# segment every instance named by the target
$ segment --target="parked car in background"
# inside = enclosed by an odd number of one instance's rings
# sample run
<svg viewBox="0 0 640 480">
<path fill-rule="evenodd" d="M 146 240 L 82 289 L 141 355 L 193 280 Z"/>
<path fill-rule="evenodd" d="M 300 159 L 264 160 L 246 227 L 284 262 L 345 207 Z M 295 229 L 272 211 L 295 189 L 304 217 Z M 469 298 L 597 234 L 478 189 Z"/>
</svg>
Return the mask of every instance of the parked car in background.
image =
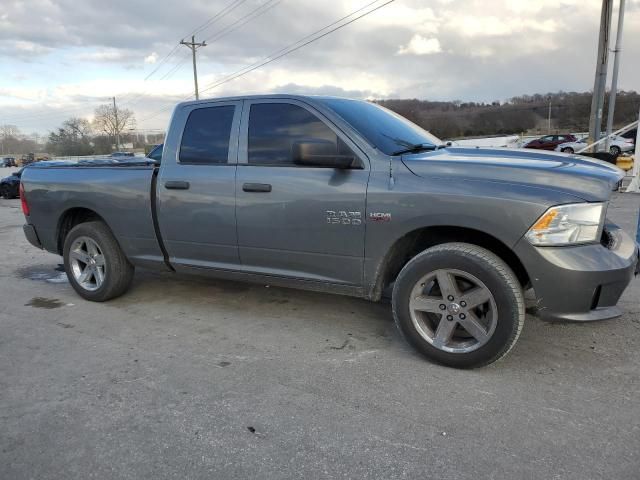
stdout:
<svg viewBox="0 0 640 480">
<path fill-rule="evenodd" d="M 160 165 L 143 157 L 136 161 L 104 160 L 100 163 L 48 162 L 26 168 L 20 187 L 26 239 L 35 246 L 62 256 L 69 282 L 79 295 L 90 301 L 105 301 L 126 293 L 136 267 L 141 267 L 352 295 L 377 301 L 390 290 L 396 324 L 410 344 L 430 359 L 455 367 L 479 367 L 503 357 L 516 342 L 525 321 L 524 289 L 534 288 L 539 315 L 547 319 L 586 321 L 617 317 L 623 312 L 615 305 L 636 271 L 639 253 L 634 239 L 606 219 L 606 207 L 624 172 L 616 167 L 587 158 L 540 151 L 446 147 L 438 138 L 393 112 L 369 102 L 328 97 L 273 95 L 196 101 L 179 104 L 172 115 Z"/>
<path fill-rule="evenodd" d="M 3 197 L 9 199 L 17 198 L 19 195 L 19 191 L 20 179 L 24 168 L 21 169 L 4 178 L 0 182 L 0 197 Z"/>
<path fill-rule="evenodd" d="M 557 134 L 555 135 L 549 135 L 532 140 L 524 145 L 523 144 L 523 148 L 537 149 L 548 150 L 554 150 L 558 145 L 563 143 L 577 141 L 577 137 L 571 134 Z"/>
<path fill-rule="evenodd" d="M 631 140 L 635 149 L 635 143 L 637 135 L 637 128 L 633 129 L 621 134 L 620 137 Z"/>
<path fill-rule="evenodd" d="M 163 144 L 159 144 L 154 146 L 151 150 L 146 156 L 146 157 L 156 161 L 160 163 L 162 157 L 163 149 Z"/>
<path fill-rule="evenodd" d="M 27 153 L 29 154 L 22 155 L 20 160 L 20 164 L 21 166 L 25 166 L 33 163 L 36 161 L 34 153 Z"/>
<path fill-rule="evenodd" d="M 128 158 L 133 157 L 136 155 L 132 152 L 113 152 L 110 156 L 110 157 L 115 158 Z"/>
<path fill-rule="evenodd" d="M 610 141 L 609 153 L 615 156 L 634 150 L 634 142 L 630 139 L 618 136 L 614 136 Z M 588 143 L 588 138 L 581 138 L 580 140 L 559 144 L 554 150 L 566 153 L 574 153 L 584 148 Z M 602 151 L 604 148 L 604 144 L 597 146 L 598 151 Z"/>
<path fill-rule="evenodd" d="M 16 162 L 15 157 L 4 157 L 0 163 L 1 166 L 4 167 L 14 167 L 16 166 Z"/>
</svg>

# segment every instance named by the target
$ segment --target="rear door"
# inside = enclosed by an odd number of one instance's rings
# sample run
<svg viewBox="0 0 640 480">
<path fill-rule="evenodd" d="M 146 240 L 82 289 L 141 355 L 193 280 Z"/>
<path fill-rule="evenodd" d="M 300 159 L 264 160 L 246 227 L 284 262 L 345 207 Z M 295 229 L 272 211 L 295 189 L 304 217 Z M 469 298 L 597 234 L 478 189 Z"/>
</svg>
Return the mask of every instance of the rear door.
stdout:
<svg viewBox="0 0 640 480">
<path fill-rule="evenodd" d="M 164 147 L 160 172 L 157 184 L 158 214 L 160 232 L 172 264 L 177 265 L 216 268 L 237 268 L 239 262 L 235 214 L 235 177 L 237 165 L 238 137 L 242 102 L 212 102 L 187 105 L 175 112 L 171 123 L 172 127 Z"/>
<path fill-rule="evenodd" d="M 238 170 L 236 183 L 237 199 L 238 240 L 241 261 L 245 270 L 259 273 L 358 286 L 362 284 L 365 228 L 365 201 L 369 170 L 368 159 L 340 130 L 311 106 L 298 100 L 246 100 L 243 112 Z M 294 141 L 309 141 L 332 142 L 337 152 L 356 155 L 359 169 L 342 169 L 301 166 L 293 163 L 291 154 Z"/>
</svg>

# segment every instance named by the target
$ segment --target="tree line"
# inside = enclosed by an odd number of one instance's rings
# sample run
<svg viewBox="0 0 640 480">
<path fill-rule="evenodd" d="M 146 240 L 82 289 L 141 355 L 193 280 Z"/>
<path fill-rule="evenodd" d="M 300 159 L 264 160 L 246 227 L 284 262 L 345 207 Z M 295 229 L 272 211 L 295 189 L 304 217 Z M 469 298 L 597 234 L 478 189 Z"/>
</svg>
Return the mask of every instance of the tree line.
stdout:
<svg viewBox="0 0 640 480">
<path fill-rule="evenodd" d="M 412 99 L 397 99 L 375 100 L 380 104 L 398 113 L 443 139 L 452 139 L 466 137 L 515 134 L 541 135 L 549 133 L 547 124 L 549 108 L 551 104 L 551 133 L 584 132 L 588 130 L 591 99 L 591 92 L 559 92 L 555 93 L 516 96 L 504 102 L 490 102 L 435 101 Z M 38 137 L 23 135 L 16 126 L 8 125 L 0 126 L 0 153 L 10 153 L 19 154 L 42 151 L 55 156 L 74 156 L 108 154 L 114 151 L 117 137 L 123 143 L 133 143 L 134 148 L 145 148 L 144 140 L 138 142 L 138 136 L 132 133 L 135 123 L 134 113 L 127 109 L 117 109 L 110 103 L 96 108 L 92 121 L 76 117 L 69 118 L 47 136 L 45 142 L 40 142 Z M 640 95 L 634 91 L 620 91 L 617 96 L 614 124 L 617 128 L 637 120 L 640 106 Z M 163 142 L 163 134 L 146 137 L 148 144 Z M 608 96 L 603 109 L 606 113 L 608 106 Z"/>
<path fill-rule="evenodd" d="M 526 133 L 532 135 L 552 133 L 588 132 L 592 93 L 588 92 L 559 92 L 546 94 L 524 95 L 514 97 L 505 102 L 490 102 L 433 101 L 413 99 L 399 99 L 377 100 L 377 103 L 398 113 L 443 139 L 451 139 L 467 137 Z M 620 91 L 617 95 L 614 127 L 618 128 L 637 120 L 640 107 L 640 95 L 634 91 Z M 548 132 L 548 121 L 549 105 L 551 105 L 551 128 L 552 132 Z M 604 112 L 608 110 L 608 96 L 605 101 Z"/>
</svg>

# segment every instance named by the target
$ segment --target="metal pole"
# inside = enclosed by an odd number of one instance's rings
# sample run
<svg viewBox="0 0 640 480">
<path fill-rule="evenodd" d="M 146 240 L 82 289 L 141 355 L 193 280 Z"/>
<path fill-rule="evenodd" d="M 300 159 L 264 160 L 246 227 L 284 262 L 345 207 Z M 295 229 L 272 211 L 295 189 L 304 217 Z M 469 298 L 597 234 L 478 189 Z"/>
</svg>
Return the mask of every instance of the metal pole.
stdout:
<svg viewBox="0 0 640 480">
<path fill-rule="evenodd" d="M 628 192 L 640 193 L 640 110 L 638 116 L 639 122 L 637 126 L 635 144 L 635 150 L 633 163 L 632 176 L 632 180 L 630 184 L 626 190 Z"/>
<path fill-rule="evenodd" d="M 118 115 L 115 96 L 113 98 L 114 115 L 115 119 L 115 129 L 116 151 L 119 151 L 119 147 L 120 141 L 119 132 L 120 126 L 118 120 Z"/>
<path fill-rule="evenodd" d="M 551 134 L 551 97 L 549 97 L 548 117 L 548 133 Z"/>
<path fill-rule="evenodd" d="M 607 140 L 605 146 L 605 151 L 609 152 L 610 144 L 610 136 L 613 129 L 615 107 L 620 56 L 622 45 L 622 36 L 625 8 L 625 0 L 619 0 L 619 7 L 617 28 L 615 49 L 613 50 L 614 54 L 614 61 L 612 75 L 612 81 L 609 100 L 607 122 L 606 132 L 607 134 Z"/>
<path fill-rule="evenodd" d="M 603 0 L 602 4 L 600 28 L 596 68 L 590 118 L 589 131 L 590 143 L 599 140 L 601 129 L 606 81 L 608 57 L 608 47 L 610 31 L 612 4 L 613 0 Z"/>
</svg>

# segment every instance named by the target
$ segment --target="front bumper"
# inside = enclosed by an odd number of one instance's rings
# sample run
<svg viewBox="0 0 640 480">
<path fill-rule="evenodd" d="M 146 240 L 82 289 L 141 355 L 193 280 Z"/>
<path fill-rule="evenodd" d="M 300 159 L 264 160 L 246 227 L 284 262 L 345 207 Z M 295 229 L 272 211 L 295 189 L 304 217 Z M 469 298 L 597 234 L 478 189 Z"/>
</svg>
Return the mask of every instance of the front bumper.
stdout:
<svg viewBox="0 0 640 480">
<path fill-rule="evenodd" d="M 634 240 L 617 226 L 608 223 L 606 227 L 607 239 L 600 244 L 565 247 L 534 247 L 524 238 L 519 241 L 515 248 L 515 252 L 520 258 L 528 273 L 537 298 L 538 314 L 542 318 L 552 320 L 587 321 L 615 318 L 623 313 L 616 305 L 620 297 L 634 276 L 639 273 L 639 253 L 638 246 Z"/>
</svg>

